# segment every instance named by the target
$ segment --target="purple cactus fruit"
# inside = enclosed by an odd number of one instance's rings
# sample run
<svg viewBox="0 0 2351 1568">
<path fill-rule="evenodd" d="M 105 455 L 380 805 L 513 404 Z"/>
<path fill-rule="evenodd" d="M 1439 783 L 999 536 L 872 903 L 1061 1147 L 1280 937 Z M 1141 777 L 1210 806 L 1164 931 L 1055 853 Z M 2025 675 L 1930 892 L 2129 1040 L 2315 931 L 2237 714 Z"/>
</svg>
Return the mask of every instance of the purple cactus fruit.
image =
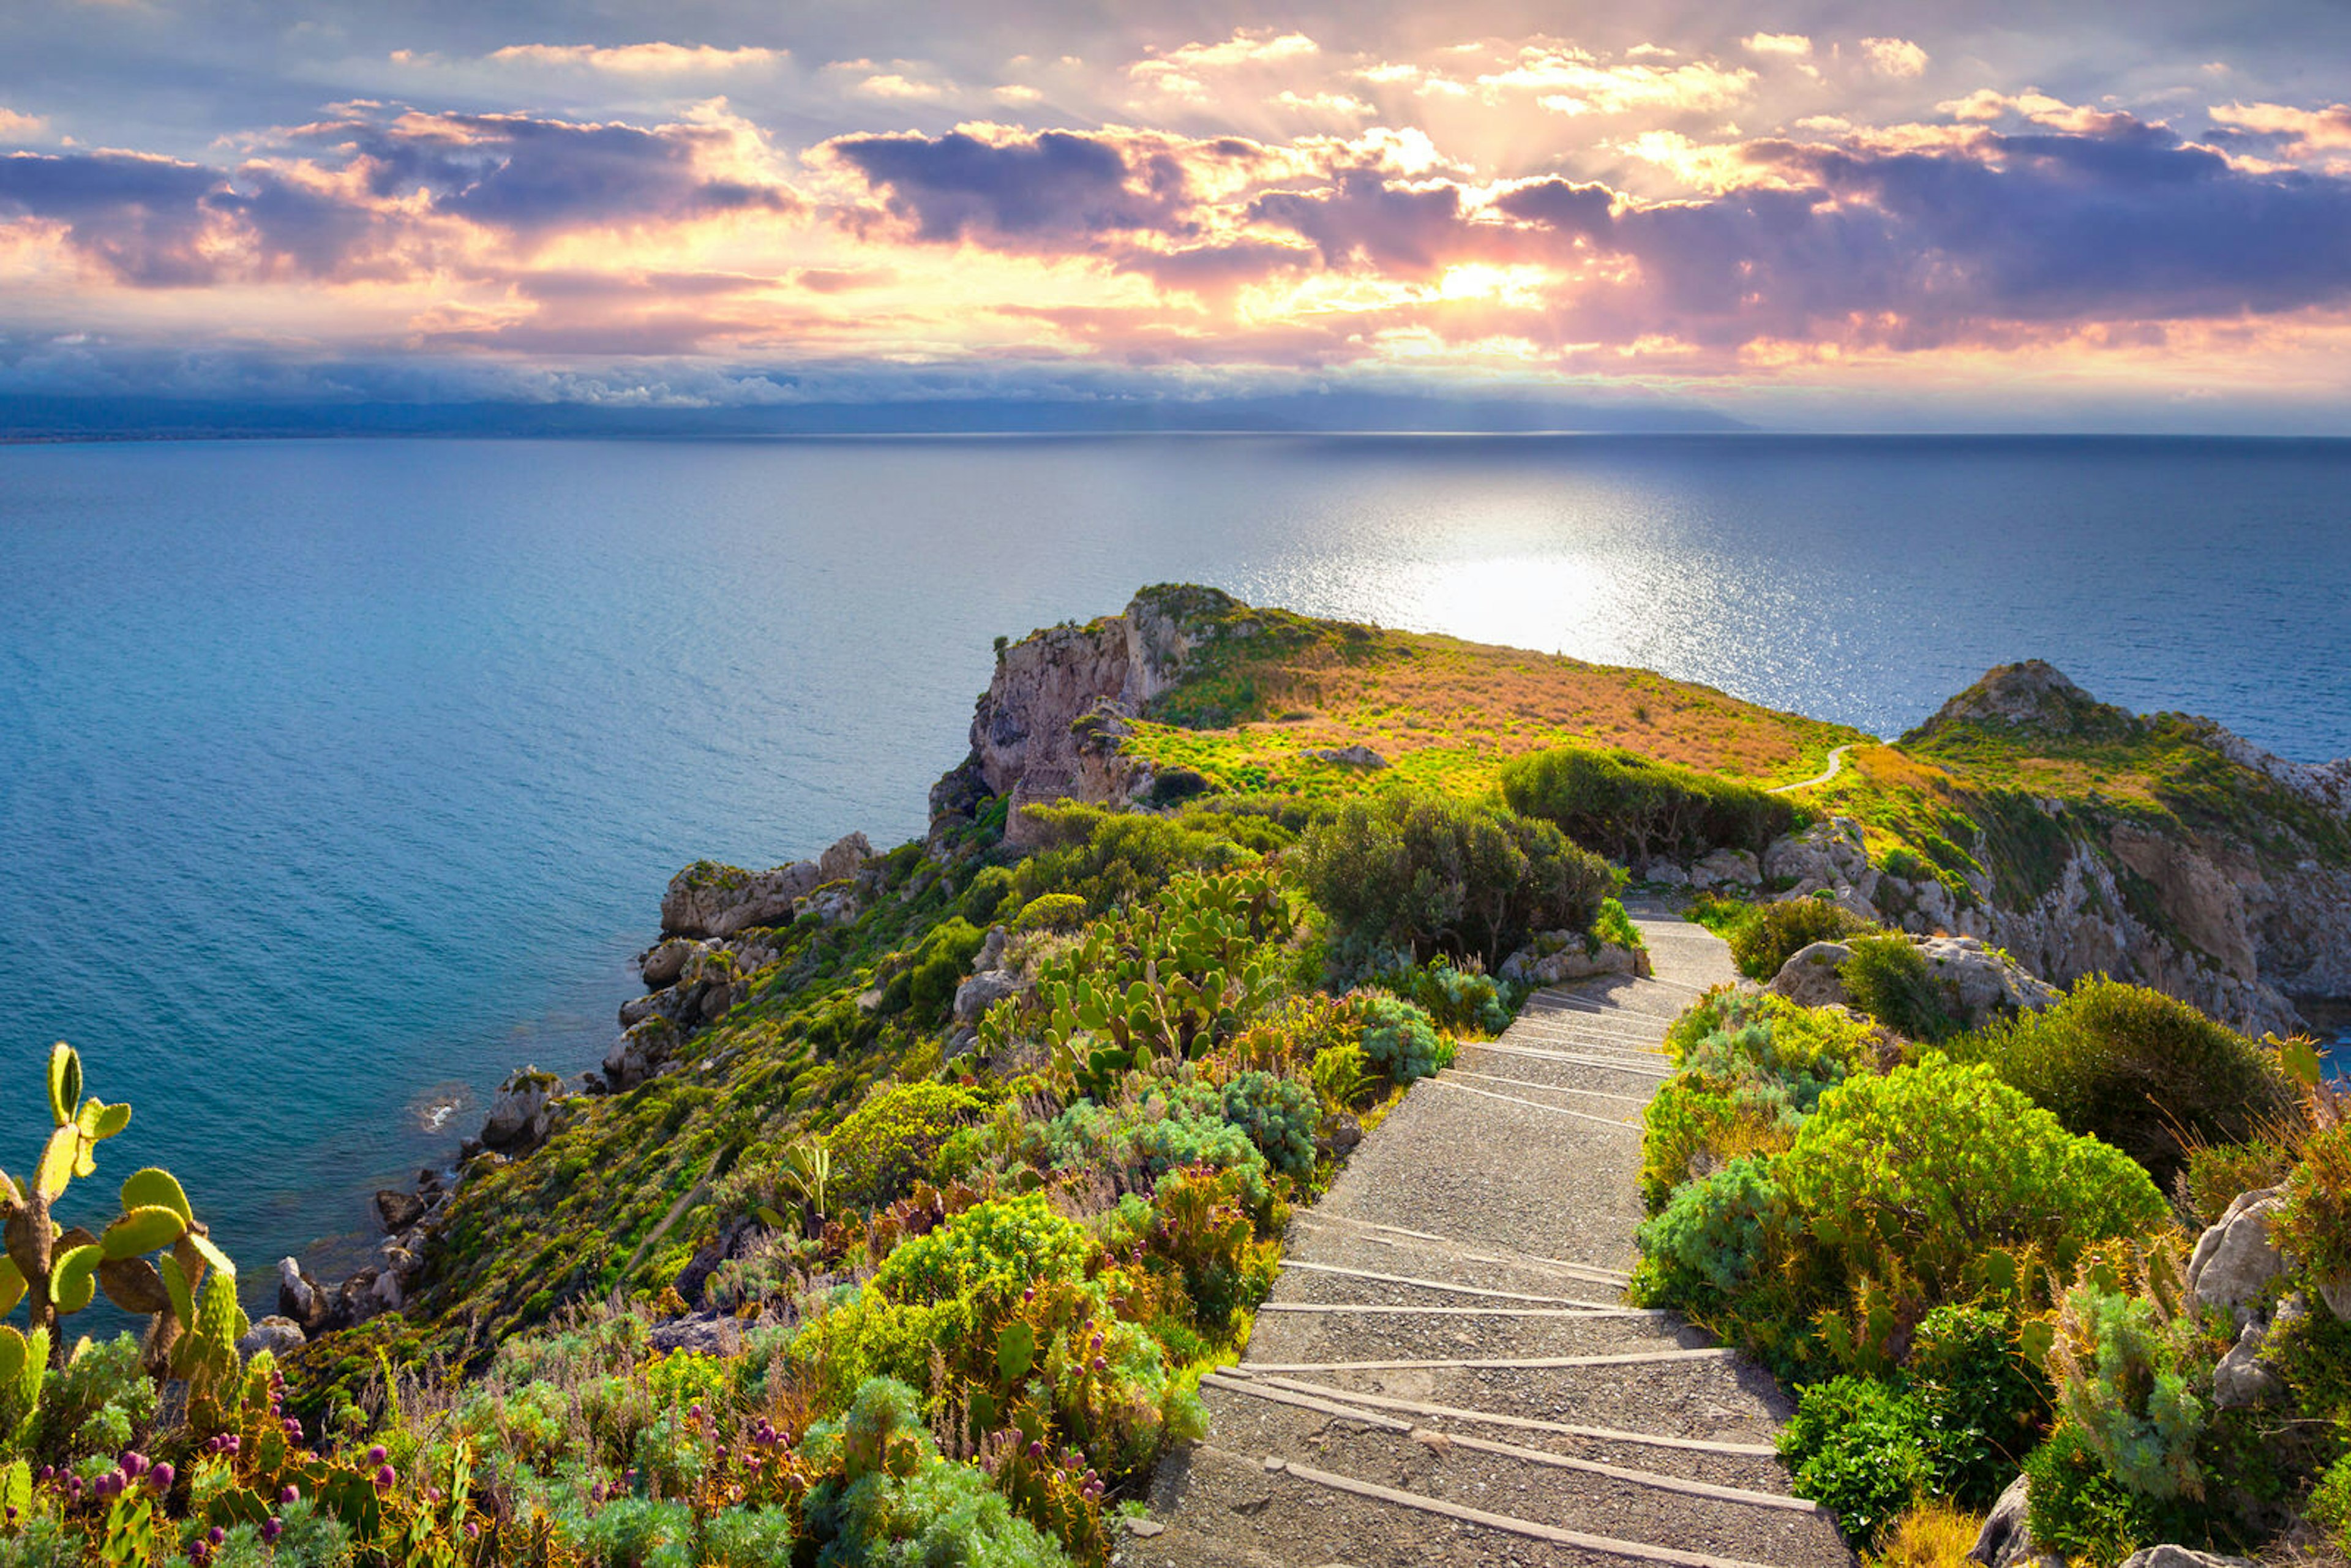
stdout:
<svg viewBox="0 0 2351 1568">
<path fill-rule="evenodd" d="M 1045 1450 L 1044 1446 L 1040 1440 L 1032 1440 L 1029 1444 L 1028 1449 L 1028 1457 L 1033 1460 L 1042 1460 L 1045 1457 Z"/>
<path fill-rule="evenodd" d="M 281 1506 L 290 1506 L 298 1500 L 300 1495 L 298 1486 L 288 1483 L 282 1488 L 277 1499 Z"/>
<path fill-rule="evenodd" d="M 374 1483 L 379 1490 L 389 1490 L 396 1482 L 396 1473 L 392 1466 L 386 1464 L 380 1467 L 375 1473 Z"/>
<path fill-rule="evenodd" d="M 261 1537 L 266 1543 L 274 1543 L 282 1532 L 284 1527 L 282 1519 L 273 1516 L 264 1521 L 260 1529 Z"/>
<path fill-rule="evenodd" d="M 148 1475 L 148 1483 L 159 1493 L 168 1492 L 172 1486 L 175 1477 L 174 1467 L 166 1461 L 153 1465 Z"/>
<path fill-rule="evenodd" d="M 468 1540 L 477 1539 L 480 1533 L 478 1523 L 468 1520 L 464 1528 L 464 1532 Z"/>
<path fill-rule="evenodd" d="M 205 1540 L 211 1545 L 216 1547 L 225 1541 L 225 1531 L 222 1527 L 214 1525 L 206 1532 Z"/>
<path fill-rule="evenodd" d="M 145 1458 L 135 1450 L 127 1449 L 120 1456 L 119 1466 L 126 1477 L 134 1479 L 146 1469 L 148 1462 Z"/>
<path fill-rule="evenodd" d="M 1031 1286 L 1024 1290 L 1022 1297 L 1023 1303 L 1032 1303 L 1036 1296 L 1035 1287 Z"/>
<path fill-rule="evenodd" d="M 1091 1343 L 1091 1349 L 1096 1353 L 1100 1353 L 1104 1347 L 1104 1335 L 1097 1332 L 1092 1337 Z"/>
<path fill-rule="evenodd" d="M 366 1461 L 369 1465 L 382 1466 L 388 1461 L 388 1449 L 380 1444 L 371 1447 L 367 1453 Z"/>
<path fill-rule="evenodd" d="M 1092 1370 L 1098 1375 L 1106 1371 L 1107 1364 L 1105 1358 L 1096 1355 L 1092 1362 Z"/>
</svg>

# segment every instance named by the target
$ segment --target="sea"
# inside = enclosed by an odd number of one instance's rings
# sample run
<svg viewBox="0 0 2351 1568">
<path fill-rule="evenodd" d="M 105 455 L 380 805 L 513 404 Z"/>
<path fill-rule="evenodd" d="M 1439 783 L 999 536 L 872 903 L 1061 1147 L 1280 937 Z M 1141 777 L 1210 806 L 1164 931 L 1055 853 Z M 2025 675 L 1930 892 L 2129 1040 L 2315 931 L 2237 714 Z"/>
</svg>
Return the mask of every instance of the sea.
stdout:
<svg viewBox="0 0 2351 1568">
<path fill-rule="evenodd" d="M 810 854 L 852 829 L 886 846 L 924 830 L 926 787 L 958 760 L 996 637 L 1118 610 L 1144 583 L 1207 581 L 1252 601 L 1650 668 L 1891 737 L 1998 663 L 2042 656 L 2109 702 L 2203 713 L 2295 760 L 2351 755 L 2351 443 L 2262 440 L 1206 435 L 699 442 L 331 440 L 0 446 L 0 1169 L 26 1174 L 47 1126 L 39 1066 L 53 1040 L 80 1048 L 91 1092 L 136 1108 L 68 1212 L 105 1214 L 118 1177 L 147 1163 L 174 1169 L 264 1304 L 275 1259 L 297 1253 L 325 1273 L 357 1265 L 374 1242 L 368 1197 L 448 1160 L 506 1071 L 527 1063 L 571 1074 L 601 1060 L 671 872 L 698 856 L 761 867 Z"/>
</svg>

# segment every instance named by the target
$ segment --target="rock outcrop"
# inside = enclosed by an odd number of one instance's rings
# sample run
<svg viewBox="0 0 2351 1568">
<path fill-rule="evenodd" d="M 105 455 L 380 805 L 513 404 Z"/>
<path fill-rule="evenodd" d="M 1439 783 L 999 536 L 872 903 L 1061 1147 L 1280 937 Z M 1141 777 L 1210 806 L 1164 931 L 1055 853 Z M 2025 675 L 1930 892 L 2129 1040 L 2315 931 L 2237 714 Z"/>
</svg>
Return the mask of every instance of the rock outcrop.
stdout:
<svg viewBox="0 0 2351 1568">
<path fill-rule="evenodd" d="M 1926 963 L 1928 974 L 1942 992 L 1948 1011 L 1963 1028 L 1975 1029 L 1997 1019 L 2052 1005 L 2061 994 L 2007 956 L 1973 937 L 1913 936 L 1911 940 Z M 1805 1006 L 1843 1005 L 1849 1001 L 1842 970 L 1854 955 L 1847 943 L 1814 942 L 1792 955 L 1765 988 Z"/>
<path fill-rule="evenodd" d="M 2273 1187 L 2246 1192 L 2234 1200 L 2219 1222 L 2204 1230 L 2189 1258 L 2185 1278 L 2189 1292 L 2200 1306 L 2229 1311 L 2240 1329 L 2251 1321 L 2270 1283 L 2286 1272 L 2286 1260 L 2270 1237 L 2270 1217 L 2283 1206 L 2283 1189 Z"/>
<path fill-rule="evenodd" d="M 1143 591 L 1120 615 L 1042 631 L 1003 648 L 988 689 L 977 701 L 969 733 L 971 753 L 931 792 L 934 820 L 968 815 L 988 796 L 1008 798 L 1007 842 L 1030 841 L 1022 808 L 1065 800 L 1092 804 L 1124 804 L 1150 794 L 1159 780 L 1155 769 L 1122 750 L 1132 721 L 1183 678 L 1195 650 L 1217 635 L 1249 636 L 1250 622 L 1227 622 L 1247 607 L 1214 589 L 1161 587 Z"/>
<path fill-rule="evenodd" d="M 1517 984 L 1543 987 L 1606 975 L 1649 976 L 1653 970 L 1647 951 L 1604 942 L 1595 951 L 1588 949 L 1582 933 L 1557 931 L 1536 934 L 1531 942 L 1508 956 L 1496 972 L 1501 979 Z"/>
<path fill-rule="evenodd" d="M 695 862 L 674 876 L 663 899 L 661 913 L 663 935 L 672 937 L 726 937 L 750 927 L 786 925 L 795 918 L 798 905 L 822 886 L 850 877 L 874 853 L 864 833 L 852 831 L 827 849 L 819 858 L 754 872 L 712 861 Z M 659 968 L 650 961 L 669 946 L 665 943 L 646 955 L 649 967 Z"/>
</svg>

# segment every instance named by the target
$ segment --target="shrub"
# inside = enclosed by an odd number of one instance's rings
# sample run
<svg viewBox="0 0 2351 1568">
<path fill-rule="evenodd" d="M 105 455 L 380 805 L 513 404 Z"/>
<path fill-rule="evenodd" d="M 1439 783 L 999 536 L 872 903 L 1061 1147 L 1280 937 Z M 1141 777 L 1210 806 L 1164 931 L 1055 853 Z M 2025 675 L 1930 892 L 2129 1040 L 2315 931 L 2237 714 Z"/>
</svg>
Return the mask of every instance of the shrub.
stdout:
<svg viewBox="0 0 2351 1568">
<path fill-rule="evenodd" d="M 1320 1124 L 1320 1108 L 1314 1091 L 1307 1085 L 1264 1071 L 1252 1071 L 1240 1073 L 1223 1087 L 1225 1119 L 1239 1127 L 1275 1169 L 1301 1181 L 1311 1174 L 1316 1155 L 1315 1134 Z"/>
<path fill-rule="evenodd" d="M 1646 948 L 1645 940 L 1620 901 L 1613 895 L 1602 900 L 1588 934 L 1592 942 L 1635 950 Z"/>
<path fill-rule="evenodd" d="M 967 1302 L 980 1315 L 1000 1313 L 1021 1291 L 1039 1279 L 1078 1279 L 1094 1246 L 1081 1227 L 1055 1212 L 1040 1194 L 1029 1194 L 977 1205 L 927 1234 L 906 1240 L 890 1253 L 873 1277 L 872 1288 L 893 1301 L 918 1303 Z"/>
<path fill-rule="evenodd" d="M 2203 1479 L 2195 1448 L 2211 1413 L 2194 1390 L 2199 1382 L 2209 1387 L 2210 1364 L 2196 1364 L 2176 1327 L 2154 1303 L 2086 1281 L 2067 1292 L 2051 1359 L 2057 1374 L 2059 1402 L 2073 1430 L 2132 1493 L 2158 1500 L 2202 1495 Z"/>
<path fill-rule="evenodd" d="M 1511 1016 L 1499 984 L 1480 970 L 1458 967 L 1440 956 L 1423 967 L 1378 977 L 1375 983 L 1424 1009 L 1437 1028 L 1447 1030 L 1474 1029 L 1496 1035 L 1508 1027 Z"/>
<path fill-rule="evenodd" d="M 1953 1056 L 1985 1062 L 2075 1132 L 2097 1136 L 2146 1165 L 2167 1187 L 2185 1164 L 2189 1143 L 2243 1143 L 2293 1112 L 2293 1089 L 2269 1051 L 2184 1003 L 2150 989 L 2092 977 L 2052 1007 L 1999 1022 L 1953 1043 Z"/>
<path fill-rule="evenodd" d="M 1904 1373 L 1906 1386 L 1928 1419 L 1936 1490 L 1979 1510 L 1990 1507 L 2011 1479 L 2046 1419 L 2050 1402 L 2045 1381 L 2015 1344 L 2003 1314 L 1980 1307 L 1945 1305 L 1931 1310 L 1916 1328 Z"/>
<path fill-rule="evenodd" d="M 1778 1167 L 1778 1176 L 1820 1239 L 1837 1256 L 1850 1278 L 1909 1281 L 1930 1301 L 1959 1293 L 1971 1266 L 1994 1249 L 2031 1249 L 2049 1266 L 2068 1271 L 2088 1242 L 2137 1233 L 2159 1220 L 2167 1207 L 2144 1170 L 2108 1145 L 2068 1134 L 2055 1118 L 1982 1068 L 1931 1057 L 1882 1077 L 1855 1076 L 1824 1095 Z"/>
<path fill-rule="evenodd" d="M 1350 1110 L 1370 1086 L 1372 1077 L 1369 1060 L 1359 1043 L 1350 1042 L 1318 1051 L 1310 1067 L 1310 1078 L 1324 1104 L 1335 1113 Z"/>
<path fill-rule="evenodd" d="M 984 933 L 967 920 L 954 916 L 937 925 L 918 947 L 908 971 L 909 999 L 919 1019 L 934 1024 L 944 1019 L 962 979 L 969 973 L 970 964 L 984 944 Z"/>
<path fill-rule="evenodd" d="M 940 1143 L 983 1110 L 979 1096 L 960 1087 L 925 1082 L 885 1088 L 871 1096 L 860 1108 L 842 1120 L 827 1142 L 831 1159 L 830 1192 L 838 1202 L 879 1207 L 904 1195 L 914 1179 L 925 1173 Z"/>
<path fill-rule="evenodd" d="M 1677 1184 L 1741 1155 L 1775 1154 L 1792 1145 L 1798 1127 L 1827 1089 L 1863 1067 L 1869 1058 L 1866 1031 L 1838 1013 L 1802 1008 L 1773 996 L 1743 996 L 1725 991 L 1705 998 L 1668 1031 L 1667 1048 L 1682 1069 L 1656 1093 L 1645 1115 L 1642 1181 L 1644 1201 L 1652 1214 L 1661 1210 Z"/>
<path fill-rule="evenodd" d="M 1754 787 L 1624 750 L 1567 747 L 1530 754 L 1504 766 L 1501 783 L 1504 798 L 1515 810 L 1555 823 L 1572 839 L 1627 864 L 1658 856 L 1689 860 L 1723 846 L 1760 852 L 1797 821 L 1792 804 Z"/>
<path fill-rule="evenodd" d="M 1017 897 L 1016 881 L 1012 871 L 1001 866 L 986 866 L 979 871 L 965 889 L 958 906 L 962 917 L 977 925 L 987 926 Z"/>
<path fill-rule="evenodd" d="M 1659 1214 L 1640 1226 L 1636 1238 L 1644 1259 L 1644 1298 L 1649 1304 L 1668 1306 L 1698 1315 L 1711 1315 L 1754 1285 L 1774 1250 L 1786 1246 L 1793 1226 L 1792 1210 L 1764 1157 L 1739 1157 L 1705 1178 L 1681 1185 Z"/>
<path fill-rule="evenodd" d="M 1394 793 L 1349 802 L 1305 835 L 1290 858 L 1309 894 L 1330 918 L 1340 949 L 1360 954 L 1372 949 L 1408 952 L 1415 965 L 1442 954 L 1456 957 L 1476 956 L 1490 967 L 1538 929 L 1584 930 L 1614 881 L 1604 862 L 1575 847 L 1554 827 L 1500 808 L 1430 794 Z"/>
<path fill-rule="evenodd" d="M 2333 1281 L 2351 1271 L 2351 1126 L 2338 1123 L 2313 1133 L 2304 1143 L 2300 1160 L 2287 1178 L 2283 1207 L 2270 1218 L 2272 1241 L 2295 1258 L 2316 1281 Z"/>
<path fill-rule="evenodd" d="M 1849 1541 L 1865 1551 L 1874 1544 L 1886 1526 L 1907 1509 L 1928 1480 L 1927 1419 L 1917 1405 L 1887 1385 L 1872 1379 L 1843 1375 L 1806 1389 L 1779 1440 L 1780 1451 L 1792 1470 L 1795 1492 L 1834 1511 Z"/>
<path fill-rule="evenodd" d="M 1068 930 L 1083 922 L 1087 915 L 1087 900 L 1076 894 L 1053 893 L 1042 894 L 1028 902 L 1019 911 L 1014 921 L 1014 930 L 1024 933 L 1044 930 Z"/>
<path fill-rule="evenodd" d="M 1816 941 L 1842 942 L 1876 928 L 1870 923 L 1826 899 L 1799 898 L 1751 906 L 1748 913 L 1732 923 L 1725 934 L 1738 968 L 1749 977 L 1769 982 L 1796 952 Z"/>
<path fill-rule="evenodd" d="M 902 1383 L 876 1377 L 862 1385 L 844 1416 L 810 1429 L 804 1448 L 834 1472 L 810 1490 L 803 1511 L 809 1535 L 821 1544 L 814 1559 L 819 1568 L 865 1568 L 869 1564 L 921 1564 L 925 1568 L 1065 1568 L 1068 1560 L 1057 1546 L 1013 1511 L 983 1472 L 969 1465 L 943 1462 L 921 1417 L 915 1394 Z"/>
<path fill-rule="evenodd" d="M 1855 1009 L 1911 1040 L 1942 1041 L 1958 1030 L 1943 988 L 1930 975 L 1925 955 L 1908 937 L 1892 935 L 1858 936 L 1851 941 L 1852 956 L 1840 970 L 1840 978 Z"/>
<path fill-rule="evenodd" d="M 2168 1520 L 2154 1500 L 2134 1494 L 2117 1480 L 2075 1427 L 2061 1420 L 2048 1438 L 2027 1457 L 2024 1466 L 2029 1490 L 2028 1521 L 2033 1540 L 2040 1548 L 2063 1554 L 2067 1560 L 2112 1568 L 2137 1551 L 2175 1536 L 2164 1528 Z M 2191 1533 L 2182 1531 L 2176 1539 L 2194 1539 Z"/>
<path fill-rule="evenodd" d="M 1146 1189 L 1172 1171 L 1195 1166 L 1218 1170 L 1251 1166 L 1259 1197 L 1263 1198 L 1264 1157 L 1244 1130 L 1225 1120 L 1221 1096 L 1212 1089 L 1166 1085 L 1139 1101 L 1107 1108 L 1092 1101 L 1077 1101 L 1050 1122 L 1027 1124 L 1016 1155 L 1022 1162 L 1048 1171 L 1094 1170 L 1107 1175 L 1118 1187 Z"/>
<path fill-rule="evenodd" d="M 1040 845 L 1014 873 L 1019 893 L 1025 901 L 1055 893 L 1079 896 L 1092 914 L 1146 900 L 1181 873 L 1226 870 L 1254 858 L 1255 852 L 1236 840 L 1259 829 L 1256 821 L 1193 809 L 1170 817 L 1079 805 L 1026 808 Z"/>
<path fill-rule="evenodd" d="M 1364 1026 L 1361 1049 L 1369 1064 L 1399 1085 L 1407 1085 L 1438 1070 L 1449 1058 L 1425 1012 L 1415 1005 L 1376 992 L 1364 996 L 1361 1005 Z"/>
<path fill-rule="evenodd" d="M 2179 1175 L 2174 1178 L 2173 1190 L 2179 1207 L 2194 1227 L 2216 1225 L 2234 1200 L 2244 1193 L 2282 1184 L 2289 1174 L 2294 1162 L 2278 1144 L 2258 1138 L 2246 1144 L 2191 1145 Z"/>
<path fill-rule="evenodd" d="M 2330 1540 L 2338 1551 L 2351 1553 L 2351 1453 L 2340 1458 L 2320 1477 L 2311 1494 L 2307 1509 L 2310 1521 L 2327 1531 Z"/>
</svg>

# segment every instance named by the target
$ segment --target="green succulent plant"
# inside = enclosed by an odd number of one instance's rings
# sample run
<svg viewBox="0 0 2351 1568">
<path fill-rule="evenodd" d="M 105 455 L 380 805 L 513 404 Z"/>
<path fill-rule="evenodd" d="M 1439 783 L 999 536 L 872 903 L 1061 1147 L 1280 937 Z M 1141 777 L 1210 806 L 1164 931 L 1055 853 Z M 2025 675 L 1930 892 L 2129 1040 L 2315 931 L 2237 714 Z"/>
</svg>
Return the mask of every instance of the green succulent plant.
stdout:
<svg viewBox="0 0 2351 1568">
<path fill-rule="evenodd" d="M 20 1375 L 37 1391 L 41 1368 L 63 1363 L 65 1318 L 90 1307 L 99 1291 L 127 1312 L 151 1318 L 145 1354 L 152 1370 L 190 1378 L 193 1396 L 201 1397 L 236 1375 L 235 1341 L 247 1328 L 235 1297 L 234 1263 L 209 1238 L 176 1177 L 153 1166 L 134 1172 L 120 1187 L 121 1213 L 96 1235 L 81 1227 L 59 1228 L 52 1208 L 74 1180 L 94 1176 L 96 1145 L 122 1132 L 132 1117 L 131 1105 L 82 1098 L 83 1071 L 78 1052 L 60 1041 L 47 1063 L 46 1090 L 55 1125 L 28 1184 L 22 1186 L 0 1172 L 0 1225 L 5 1225 L 5 1254 L 0 1258 L 0 1319 L 25 1301 L 30 1323 L 25 1332 L 0 1322 L 0 1389 Z"/>
</svg>

